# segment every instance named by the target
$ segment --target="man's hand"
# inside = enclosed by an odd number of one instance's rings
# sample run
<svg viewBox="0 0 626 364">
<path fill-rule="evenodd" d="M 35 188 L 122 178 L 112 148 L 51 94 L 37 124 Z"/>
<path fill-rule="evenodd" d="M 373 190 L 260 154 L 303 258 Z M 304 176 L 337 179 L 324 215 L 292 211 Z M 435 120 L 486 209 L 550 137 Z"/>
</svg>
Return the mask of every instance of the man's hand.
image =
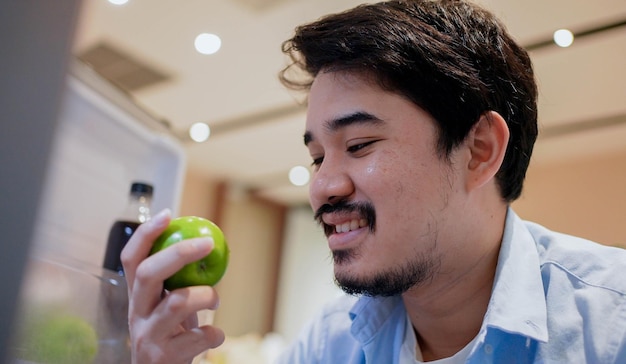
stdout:
<svg viewBox="0 0 626 364">
<path fill-rule="evenodd" d="M 153 364 L 165 363 L 169 364 L 190 363 L 195 356 L 210 348 L 215 348 L 224 342 L 224 331 L 209 325 L 198 327 L 197 312 L 204 309 L 215 310 L 220 302 L 214 288 L 207 286 L 194 286 L 167 292 L 163 290 L 163 281 L 187 264 L 206 256 L 212 249 L 213 243 L 210 238 L 189 239 L 176 244 L 153 255 L 148 256 L 154 241 L 168 225 L 171 218 L 169 210 L 164 210 L 149 221 L 139 226 L 123 250 L 121 257 L 128 285 L 129 297 L 129 325 L 133 363 L 138 364 L 148 363 Z"/>
</svg>

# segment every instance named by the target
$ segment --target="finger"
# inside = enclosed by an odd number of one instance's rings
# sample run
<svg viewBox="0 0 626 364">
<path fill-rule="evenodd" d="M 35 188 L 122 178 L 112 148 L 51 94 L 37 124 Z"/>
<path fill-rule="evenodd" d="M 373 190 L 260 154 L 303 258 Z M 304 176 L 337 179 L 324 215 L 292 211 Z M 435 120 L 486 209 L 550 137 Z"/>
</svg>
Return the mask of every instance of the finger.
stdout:
<svg viewBox="0 0 626 364">
<path fill-rule="evenodd" d="M 218 347 L 220 345 L 225 341 L 225 335 L 222 330 L 213 326 L 207 325 L 186 331 L 174 337 L 168 344 L 168 350 L 171 352 L 176 352 L 180 353 L 184 360 L 189 362 L 196 356 L 209 349 Z"/>
<path fill-rule="evenodd" d="M 196 313 L 189 315 L 181 324 L 181 325 L 185 330 L 199 326 L 199 322 L 198 313 Z"/>
<path fill-rule="evenodd" d="M 140 263 L 135 272 L 135 276 L 129 309 L 133 315 L 139 315 L 144 318 L 150 315 L 161 299 L 163 288 L 163 281 L 168 278 L 181 269 L 184 265 L 198 260 L 204 257 L 210 253 L 213 247 L 213 239 L 204 237 L 185 240 L 164 249 L 145 259 Z"/>
<path fill-rule="evenodd" d="M 164 209 L 147 222 L 140 225 L 131 237 L 121 253 L 121 259 L 128 285 L 129 295 L 133 288 L 133 284 L 136 270 L 139 265 L 149 254 L 155 239 L 166 229 L 171 219 L 171 213 L 169 209 Z"/>
<path fill-rule="evenodd" d="M 211 286 L 195 286 L 175 290 L 171 292 L 164 298 L 161 301 L 154 311 L 153 319 L 149 324 L 166 336 L 182 325 L 187 328 L 191 326 L 185 325 L 188 321 L 189 317 L 197 317 L 197 312 L 204 309 L 215 310 L 219 304 L 219 298 L 216 291 Z"/>
</svg>

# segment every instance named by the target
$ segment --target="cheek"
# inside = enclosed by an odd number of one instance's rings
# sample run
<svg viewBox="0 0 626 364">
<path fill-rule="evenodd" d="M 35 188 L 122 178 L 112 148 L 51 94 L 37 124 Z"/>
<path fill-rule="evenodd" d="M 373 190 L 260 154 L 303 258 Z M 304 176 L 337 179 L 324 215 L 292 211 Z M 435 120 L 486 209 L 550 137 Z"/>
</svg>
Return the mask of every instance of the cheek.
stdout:
<svg viewBox="0 0 626 364">
<path fill-rule="evenodd" d="M 368 195 L 367 197 L 372 200 L 380 200 L 381 198 L 388 201 L 391 200 L 395 202 L 404 193 L 406 188 L 405 184 L 411 184 L 414 179 L 411 175 L 413 172 L 406 163 L 406 158 L 403 159 L 399 154 L 394 151 L 385 151 L 376 158 L 369 160 L 362 170 L 361 180 L 364 184 L 364 190 Z"/>
<path fill-rule="evenodd" d="M 394 152 L 384 152 L 371 159 L 367 160 L 367 163 L 362 170 L 362 176 L 364 177 L 364 181 L 368 181 L 368 184 L 372 185 L 376 185 L 378 184 L 382 185 L 386 184 L 381 182 L 386 180 L 393 171 L 394 165 L 396 164 L 397 156 Z"/>
<path fill-rule="evenodd" d="M 430 159 L 422 158 L 415 158 L 410 155 L 416 151 L 397 151 L 389 150 L 381 154 L 379 158 L 370 162 L 363 170 L 363 180 L 366 184 L 364 190 L 368 198 L 373 202 L 377 212 L 384 212 L 392 220 L 400 220 L 422 218 L 424 213 L 423 209 L 438 203 L 434 200 L 440 198 L 442 186 L 448 184 L 441 181 L 438 169 L 439 165 Z"/>
</svg>

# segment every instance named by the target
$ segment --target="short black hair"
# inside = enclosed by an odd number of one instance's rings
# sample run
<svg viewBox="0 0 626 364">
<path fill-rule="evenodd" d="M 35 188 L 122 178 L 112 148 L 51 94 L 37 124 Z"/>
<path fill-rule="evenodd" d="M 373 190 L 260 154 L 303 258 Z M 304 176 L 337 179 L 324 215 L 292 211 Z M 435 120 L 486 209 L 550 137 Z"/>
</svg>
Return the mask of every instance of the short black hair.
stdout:
<svg viewBox="0 0 626 364">
<path fill-rule="evenodd" d="M 537 89 L 530 58 L 527 53 L 508 33 L 504 25 L 490 12 L 472 3 L 461 0 L 400 0 L 361 5 L 344 12 L 326 16 L 314 22 L 297 27 L 292 38 L 284 42 L 282 48 L 292 62 L 282 70 L 279 77 L 285 86 L 294 89 L 309 89 L 316 75 L 321 71 L 340 71 L 361 72 L 372 76 L 382 88 L 403 95 L 432 115 L 438 124 L 438 151 L 445 157 L 465 139 L 472 128 L 482 115 L 488 111 L 498 112 L 506 121 L 510 132 L 509 142 L 503 163 L 496 176 L 502 198 L 508 202 L 519 198 L 537 134 Z M 291 72 L 294 68 L 305 72 L 306 78 L 291 78 Z"/>
</svg>

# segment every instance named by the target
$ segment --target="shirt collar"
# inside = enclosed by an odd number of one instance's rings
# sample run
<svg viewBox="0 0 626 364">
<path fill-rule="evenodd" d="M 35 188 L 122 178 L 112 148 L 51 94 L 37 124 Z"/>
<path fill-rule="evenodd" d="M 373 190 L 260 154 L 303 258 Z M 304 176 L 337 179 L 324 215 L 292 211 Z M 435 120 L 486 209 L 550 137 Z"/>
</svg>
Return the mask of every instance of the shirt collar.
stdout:
<svg viewBox="0 0 626 364">
<path fill-rule="evenodd" d="M 547 319 L 547 312 L 539 259 L 535 242 L 523 221 L 509 207 L 507 214 L 501 247 L 499 255 L 492 294 L 481 332 L 484 332 L 486 327 L 494 327 L 507 332 L 520 334 L 544 342 L 548 340 Z"/>
<path fill-rule="evenodd" d="M 353 336 L 363 342 L 369 341 L 372 337 L 381 332 L 382 327 L 392 315 L 402 313 L 406 314 L 406 312 L 400 296 L 384 297 L 375 297 L 363 296 L 357 302 L 350 311 L 350 317 L 353 322 L 351 329 Z"/>
</svg>

